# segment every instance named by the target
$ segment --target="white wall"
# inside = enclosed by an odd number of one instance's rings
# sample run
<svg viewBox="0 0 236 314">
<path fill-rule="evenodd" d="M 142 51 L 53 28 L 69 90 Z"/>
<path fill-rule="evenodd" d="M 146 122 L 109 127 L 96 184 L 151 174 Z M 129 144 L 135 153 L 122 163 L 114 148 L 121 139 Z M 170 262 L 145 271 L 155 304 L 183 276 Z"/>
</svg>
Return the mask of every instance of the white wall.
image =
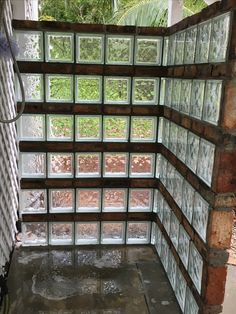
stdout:
<svg viewBox="0 0 236 314">
<path fill-rule="evenodd" d="M 0 123 L 0 275 L 4 275 L 4 270 L 3 266 L 8 262 L 14 244 L 15 238 L 18 203 L 18 191 L 19 187 L 18 178 L 18 167 L 17 163 L 19 154 L 18 149 L 16 127 L 15 123 L 9 124 L 4 124 Z M 14 92 L 14 74 L 12 60 L 0 59 L 0 116 L 4 118 L 10 118 L 16 116 L 16 110 Z M 12 18 L 12 12 L 10 0 L 6 0 L 4 8 L 4 15 L 9 33 L 12 34 L 11 20 Z M 4 33 L 3 29 L 0 30 Z"/>
<path fill-rule="evenodd" d="M 33 20 L 38 20 L 38 0 L 12 0 L 13 12 L 13 17 L 14 19 Z"/>
</svg>

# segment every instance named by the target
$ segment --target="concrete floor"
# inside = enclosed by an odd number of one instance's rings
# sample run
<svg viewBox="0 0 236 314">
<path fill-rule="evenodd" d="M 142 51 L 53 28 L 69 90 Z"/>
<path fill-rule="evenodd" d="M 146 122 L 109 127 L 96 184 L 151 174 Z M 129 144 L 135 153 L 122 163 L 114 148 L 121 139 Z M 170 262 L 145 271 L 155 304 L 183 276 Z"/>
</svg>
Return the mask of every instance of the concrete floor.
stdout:
<svg viewBox="0 0 236 314">
<path fill-rule="evenodd" d="M 228 265 L 227 276 L 225 291 L 225 296 L 223 306 L 223 310 L 222 314 L 232 314 L 236 313 L 235 306 L 236 308 L 236 266 L 234 265 Z"/>
<path fill-rule="evenodd" d="M 42 248 L 38 249 L 20 248 L 14 252 L 8 282 L 10 306 L 10 314 L 100 314 L 157 314 L 180 314 L 181 312 L 164 271 L 158 258 L 152 247 L 147 246 L 105 247 L 95 247 L 68 249 Z"/>
</svg>

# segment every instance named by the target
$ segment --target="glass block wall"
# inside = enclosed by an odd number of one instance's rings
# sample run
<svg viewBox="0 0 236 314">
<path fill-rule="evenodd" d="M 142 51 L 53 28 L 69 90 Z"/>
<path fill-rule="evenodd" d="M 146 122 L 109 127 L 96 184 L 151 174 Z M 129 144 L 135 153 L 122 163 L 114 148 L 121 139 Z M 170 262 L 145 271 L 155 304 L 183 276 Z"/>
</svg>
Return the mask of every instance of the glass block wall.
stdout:
<svg viewBox="0 0 236 314">
<path fill-rule="evenodd" d="M 163 38 L 158 36 L 126 34 L 118 28 L 106 35 L 99 30 L 94 33 L 81 31 L 67 32 L 39 30 L 15 30 L 15 37 L 21 48 L 18 58 L 25 66 L 39 66 L 43 64 L 47 67 L 57 67 L 56 73 L 48 69 L 36 71 L 23 71 L 22 76 L 26 91 L 27 109 L 17 125 L 21 149 L 19 165 L 21 174 L 20 210 L 22 217 L 23 245 L 34 245 L 133 244 L 149 244 L 151 235 L 151 217 L 153 210 L 154 192 L 159 171 L 159 163 L 160 159 L 158 137 L 159 109 L 155 108 L 159 102 L 160 78 L 153 75 L 144 75 L 138 72 L 134 73 L 135 67 L 156 66 L 161 65 L 162 46 Z M 22 101 L 18 82 L 16 82 L 17 102 Z M 72 70 L 61 73 L 61 66 L 70 66 Z"/>
<path fill-rule="evenodd" d="M 234 88 L 232 84 L 234 51 L 235 44 L 232 38 L 234 7 L 231 2 L 223 1 L 210 7 L 203 12 L 167 29 L 125 27 L 45 22 L 30 22 L 14 21 L 16 39 L 22 48 L 18 58 L 25 86 L 27 101 L 26 110 L 18 124 L 21 180 L 20 206 L 24 246 L 51 245 L 119 244 L 154 244 L 184 314 L 209 313 L 220 313 L 223 300 L 227 258 L 226 249 L 229 245 L 232 219 L 231 211 L 235 203 L 233 194 L 235 190 L 233 161 L 235 157 L 235 123 L 231 101 Z M 17 81 L 16 92 L 19 105 L 21 100 Z"/>
</svg>

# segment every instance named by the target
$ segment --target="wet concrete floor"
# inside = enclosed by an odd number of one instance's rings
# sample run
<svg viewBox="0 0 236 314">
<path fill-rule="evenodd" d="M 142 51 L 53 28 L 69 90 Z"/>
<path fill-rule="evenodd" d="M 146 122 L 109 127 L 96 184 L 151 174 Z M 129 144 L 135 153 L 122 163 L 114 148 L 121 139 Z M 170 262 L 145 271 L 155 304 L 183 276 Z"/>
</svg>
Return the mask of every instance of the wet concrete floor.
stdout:
<svg viewBox="0 0 236 314">
<path fill-rule="evenodd" d="M 126 246 L 122 247 L 102 246 L 74 248 L 67 249 L 56 248 L 22 248 L 15 250 L 10 270 L 8 282 L 10 307 L 10 314 L 129 314 L 180 314 L 181 312 L 159 259 L 151 246 Z"/>
</svg>

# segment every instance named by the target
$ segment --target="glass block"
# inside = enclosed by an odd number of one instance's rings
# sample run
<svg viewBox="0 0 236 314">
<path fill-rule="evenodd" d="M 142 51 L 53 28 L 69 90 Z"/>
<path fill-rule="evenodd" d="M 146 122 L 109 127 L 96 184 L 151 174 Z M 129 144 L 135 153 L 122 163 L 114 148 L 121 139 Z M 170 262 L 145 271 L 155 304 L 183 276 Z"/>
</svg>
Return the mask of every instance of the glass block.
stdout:
<svg viewBox="0 0 236 314">
<path fill-rule="evenodd" d="M 191 102 L 190 115 L 198 119 L 201 119 L 202 115 L 203 105 L 204 97 L 205 81 L 203 80 L 193 80 L 192 83 L 191 98 Z"/>
<path fill-rule="evenodd" d="M 175 59 L 176 42 L 176 34 L 172 34 L 174 35 L 169 36 L 169 47 L 168 52 L 169 50 L 168 57 L 168 65 L 174 65 Z"/>
<path fill-rule="evenodd" d="M 153 37 L 144 37 L 140 36 L 136 38 L 135 61 L 135 64 L 140 65 L 160 65 L 161 63 L 162 42 L 162 38 L 161 37 L 157 37 L 151 38 Z"/>
<path fill-rule="evenodd" d="M 129 104 L 130 102 L 130 78 L 126 77 L 105 77 L 104 99 L 104 103 L 107 104 Z"/>
<path fill-rule="evenodd" d="M 162 155 L 160 166 L 160 177 L 159 175 L 160 181 L 164 184 L 162 185 L 166 186 L 167 174 L 167 161 Z"/>
<path fill-rule="evenodd" d="M 165 105 L 165 101 L 166 85 L 166 80 L 168 79 L 164 78 L 161 78 L 160 81 L 160 89 L 159 87 L 160 91 L 159 104 L 159 105 L 163 105 L 161 106 Z"/>
<path fill-rule="evenodd" d="M 111 141 L 126 142 L 128 141 L 129 133 L 129 117 L 123 116 L 104 116 L 103 119 L 103 140 L 106 141 Z"/>
<path fill-rule="evenodd" d="M 230 22 L 231 12 L 227 13 L 219 16 L 213 19 L 212 20 L 211 42 L 210 45 L 209 62 L 224 62 L 226 59 L 228 43 L 230 30 Z"/>
<path fill-rule="evenodd" d="M 103 49 L 104 43 L 104 36 L 102 35 L 90 34 L 77 34 L 77 39 L 76 37 L 77 43 L 77 63 L 85 63 L 96 64 L 100 64 L 104 62 L 104 53 Z"/>
<path fill-rule="evenodd" d="M 36 189 L 22 189 L 20 193 L 20 212 L 23 213 L 32 213 L 30 214 L 37 213 L 46 213 L 47 211 L 47 197 L 46 190 Z"/>
<path fill-rule="evenodd" d="M 209 204 L 201 197 L 199 193 L 195 192 L 194 196 L 193 215 L 193 220 L 192 224 L 195 229 L 203 240 L 206 241 L 207 230 L 209 211 Z"/>
<path fill-rule="evenodd" d="M 76 176 L 79 177 L 100 177 L 101 173 L 101 153 L 79 153 L 77 154 L 76 155 Z"/>
<path fill-rule="evenodd" d="M 207 21 L 202 23 L 198 25 L 197 38 L 196 44 L 196 48 L 195 63 L 206 63 L 208 62 L 209 52 L 210 43 L 211 31 L 211 20 L 209 20 Z"/>
<path fill-rule="evenodd" d="M 72 222 L 66 223 L 68 222 L 53 222 L 55 223 L 50 223 L 50 234 L 49 243 L 52 245 L 70 245 L 74 244 L 74 225 Z"/>
<path fill-rule="evenodd" d="M 131 117 L 131 142 L 154 142 L 156 141 L 157 127 L 157 118 L 155 117 L 138 117 L 134 116 L 136 117 Z"/>
<path fill-rule="evenodd" d="M 76 202 L 76 208 L 77 212 L 100 212 L 101 210 L 101 190 L 99 189 L 87 189 L 83 188 L 85 189 L 77 189 Z"/>
<path fill-rule="evenodd" d="M 93 115 L 89 116 L 85 116 L 79 115 L 81 116 L 76 116 L 76 141 L 101 141 L 101 128 L 102 130 L 101 116 L 95 116 Z"/>
<path fill-rule="evenodd" d="M 161 169 L 162 155 L 159 153 L 157 153 L 156 156 L 156 165 L 155 169 L 156 168 L 155 170 L 156 174 L 155 172 L 155 177 L 158 178 L 160 177 L 160 169 L 161 171 L 160 167 Z"/>
<path fill-rule="evenodd" d="M 46 245 L 48 244 L 47 227 L 47 223 L 43 222 L 36 222 L 32 223 L 22 223 L 22 234 L 23 234 L 22 238 L 23 246 L 35 246 Z"/>
<path fill-rule="evenodd" d="M 163 117 L 159 117 L 158 122 L 157 142 L 159 143 L 163 143 L 163 125 L 164 119 Z"/>
<path fill-rule="evenodd" d="M 44 153 L 21 153 L 20 156 L 20 161 L 21 177 L 24 178 L 31 177 L 35 177 L 42 178 L 46 176 L 46 171 L 45 173 L 46 165 L 46 154 Z"/>
<path fill-rule="evenodd" d="M 100 223 L 98 222 L 79 222 L 75 224 L 75 244 L 80 245 L 86 245 L 95 244 L 99 244 L 100 228 Z"/>
<path fill-rule="evenodd" d="M 109 64 L 132 64 L 133 62 L 133 37 L 124 35 L 120 36 L 112 35 L 108 35 L 106 38 L 107 41 L 106 46 L 106 63 Z"/>
<path fill-rule="evenodd" d="M 169 47 L 169 37 L 164 37 L 164 45 L 163 49 L 162 64 L 163 66 L 167 66 L 168 51 Z"/>
<path fill-rule="evenodd" d="M 173 79 L 168 78 L 170 79 L 165 79 L 165 98 L 164 105 L 168 107 L 171 107 L 172 101 L 172 94 L 173 86 L 172 82 L 173 84 Z"/>
<path fill-rule="evenodd" d="M 178 252 L 181 259 L 186 269 L 187 269 L 188 265 L 189 251 L 190 238 L 189 236 L 182 225 L 181 226 L 180 224 L 179 233 L 178 251 Z"/>
<path fill-rule="evenodd" d="M 123 222 L 102 222 L 101 229 L 101 243 L 104 244 L 123 244 L 125 241 L 125 223 Z"/>
<path fill-rule="evenodd" d="M 73 139 L 73 123 L 74 123 L 72 115 L 48 115 L 47 118 L 47 140 L 52 141 L 72 141 Z"/>
<path fill-rule="evenodd" d="M 21 77 L 24 88 L 25 96 L 25 101 L 28 102 L 41 102 L 44 100 L 43 79 L 43 75 L 41 74 L 25 74 L 21 73 Z M 16 100 L 18 101 L 22 101 L 22 96 L 18 78 L 16 80 Z"/>
<path fill-rule="evenodd" d="M 49 211 L 52 213 L 74 212 L 74 199 L 75 201 L 74 194 L 74 190 L 72 189 L 53 189 L 49 190 L 49 197 L 50 203 L 49 201 L 50 206 Z"/>
<path fill-rule="evenodd" d="M 184 314 L 198 314 L 199 312 L 199 308 L 189 288 L 187 288 L 185 302 L 185 307 Z"/>
<path fill-rule="evenodd" d="M 171 163 L 168 163 L 167 166 L 166 175 L 167 173 L 166 178 L 167 176 L 166 181 L 166 188 L 170 194 L 170 195 L 174 196 L 173 195 L 175 180 L 175 174 L 177 170 L 173 167 Z"/>
<path fill-rule="evenodd" d="M 179 159 L 184 163 L 185 161 L 187 149 L 187 139 L 188 133 L 187 129 L 180 127 L 178 127 L 178 131 L 177 146 L 176 154 L 178 159 Z"/>
<path fill-rule="evenodd" d="M 190 246 L 189 261 L 188 270 L 189 274 L 193 281 L 196 288 L 199 293 L 200 295 L 201 293 L 201 286 L 202 278 L 203 264 L 203 260 L 200 254 L 193 243 L 191 241 Z"/>
<path fill-rule="evenodd" d="M 169 235 L 170 233 L 170 238 L 176 250 L 177 250 L 178 244 L 179 227 L 180 224 L 179 221 L 173 211 L 171 212 L 170 225 L 170 230 Z"/>
<path fill-rule="evenodd" d="M 172 82 L 172 90 L 171 103 L 171 107 L 176 110 L 178 111 L 179 109 L 180 98 L 181 88 L 181 80 L 179 79 L 173 79 Z"/>
<path fill-rule="evenodd" d="M 128 174 L 128 154 L 126 153 L 104 153 L 103 164 L 103 176 L 106 177 L 126 177 Z"/>
<path fill-rule="evenodd" d="M 21 117 L 18 121 L 18 135 L 20 140 L 27 141 L 41 141 L 45 140 L 45 115 L 25 114 L 21 116 Z"/>
<path fill-rule="evenodd" d="M 187 147 L 186 162 L 186 164 L 195 174 L 197 169 L 198 156 L 199 148 L 200 138 L 193 133 L 192 132 L 188 132 Z"/>
<path fill-rule="evenodd" d="M 149 153 L 131 153 L 130 156 L 130 177 L 154 177 L 154 176 L 155 154 Z"/>
<path fill-rule="evenodd" d="M 181 31 L 176 34 L 176 40 L 175 57 L 175 63 L 176 65 L 180 65 L 183 64 L 184 58 L 185 39 L 185 31 Z"/>
<path fill-rule="evenodd" d="M 172 153 L 176 155 L 177 147 L 178 133 L 178 129 L 179 129 L 177 125 L 176 124 L 171 122 L 170 124 L 169 139 L 169 149 Z"/>
<path fill-rule="evenodd" d="M 181 206 L 182 211 L 188 220 L 190 224 L 192 223 L 193 211 L 194 192 L 194 190 L 190 184 L 185 180 L 184 181 L 183 185 L 182 202 L 182 208 Z"/>
<path fill-rule="evenodd" d="M 151 189 L 130 189 L 129 194 L 129 212 L 150 212 L 152 208 L 153 196 L 153 190 Z"/>
<path fill-rule="evenodd" d="M 159 218 L 162 223 L 163 217 L 163 203 L 164 199 L 160 191 L 159 190 L 155 190 L 154 193 L 154 201 L 153 212 L 157 213 L 157 215 Z"/>
<path fill-rule="evenodd" d="M 158 79 L 148 78 L 134 78 L 133 85 L 133 95 L 132 100 L 133 104 L 140 105 L 157 105 L 158 100 L 159 88 L 159 81 Z"/>
<path fill-rule="evenodd" d="M 17 56 L 17 60 L 20 61 L 43 61 L 43 33 L 38 31 L 21 31 L 17 30 L 19 31 L 14 31 L 14 36 L 16 41 L 19 48 L 19 52 Z"/>
<path fill-rule="evenodd" d="M 216 125 L 218 124 L 220 108 L 221 101 L 222 87 L 222 81 L 216 80 L 209 80 L 206 82 L 205 93 L 203 111 L 203 120 Z"/>
<path fill-rule="evenodd" d="M 155 246 L 156 242 L 156 223 L 154 222 L 152 222 L 151 231 L 151 242 L 150 243 Z"/>
<path fill-rule="evenodd" d="M 187 285 L 186 281 L 179 268 L 177 266 L 176 275 L 176 280 L 175 291 L 176 297 L 183 313 L 184 310 L 185 303 L 186 291 Z"/>
<path fill-rule="evenodd" d="M 181 90 L 180 99 L 179 108 L 180 112 L 181 112 L 188 115 L 190 112 L 190 106 L 191 92 L 192 80 L 181 80 Z"/>
<path fill-rule="evenodd" d="M 170 223 L 171 213 L 171 209 L 167 202 L 164 199 L 163 204 L 163 218 L 162 222 L 165 229 L 167 233 L 168 235 L 170 231 Z"/>
<path fill-rule="evenodd" d="M 127 244 L 148 244 L 150 241 L 150 222 L 128 222 L 127 227 Z"/>
<path fill-rule="evenodd" d="M 168 262 L 169 248 L 168 244 L 164 237 L 164 235 L 161 240 L 161 251 L 160 258 L 162 263 L 165 270 L 166 272 L 168 268 Z"/>
<path fill-rule="evenodd" d="M 69 178 L 73 177 L 73 154 L 71 153 L 49 153 L 48 156 L 48 176 L 51 177 L 69 177 Z"/>
<path fill-rule="evenodd" d="M 49 62 L 55 62 L 72 63 L 74 60 L 74 34 L 70 33 L 50 32 L 51 33 L 46 32 L 45 35 L 45 42 L 46 40 L 45 49 L 46 61 Z"/>
<path fill-rule="evenodd" d="M 212 176 L 214 163 L 215 145 L 203 139 L 200 140 L 199 154 L 198 158 L 197 175 L 209 186 L 211 186 Z"/>
<path fill-rule="evenodd" d="M 170 121 L 164 118 L 163 121 L 163 126 L 162 141 L 163 145 L 167 148 L 169 147 L 169 139 L 170 125 Z"/>
<path fill-rule="evenodd" d="M 195 26 L 188 28 L 186 31 L 185 41 L 184 60 L 184 64 L 192 64 L 194 63 L 195 55 L 196 44 L 197 30 L 197 26 Z"/>
<path fill-rule="evenodd" d="M 102 99 L 102 78 L 103 77 L 99 76 L 79 75 L 81 76 L 76 76 L 75 95 L 75 101 L 78 103 L 101 103 Z"/>
<path fill-rule="evenodd" d="M 58 75 L 46 74 L 46 101 L 51 102 L 73 102 L 73 76 L 71 75 Z"/>
<path fill-rule="evenodd" d="M 122 189 L 108 188 L 103 190 L 103 212 L 122 212 L 126 211 L 127 203 L 127 189 Z"/>
<path fill-rule="evenodd" d="M 184 179 L 183 178 L 178 172 L 176 169 L 174 173 L 173 184 L 173 198 L 179 207 L 180 209 L 182 205 L 182 188 Z"/>
<path fill-rule="evenodd" d="M 168 277 L 173 290 L 175 290 L 176 278 L 177 264 L 175 259 L 171 251 L 170 249 L 168 257 L 168 262 L 167 275 Z"/>
<path fill-rule="evenodd" d="M 160 257 L 161 251 L 161 247 L 162 237 L 162 233 L 160 229 L 156 223 L 156 228 L 155 243 L 155 247 L 158 254 Z"/>
</svg>

